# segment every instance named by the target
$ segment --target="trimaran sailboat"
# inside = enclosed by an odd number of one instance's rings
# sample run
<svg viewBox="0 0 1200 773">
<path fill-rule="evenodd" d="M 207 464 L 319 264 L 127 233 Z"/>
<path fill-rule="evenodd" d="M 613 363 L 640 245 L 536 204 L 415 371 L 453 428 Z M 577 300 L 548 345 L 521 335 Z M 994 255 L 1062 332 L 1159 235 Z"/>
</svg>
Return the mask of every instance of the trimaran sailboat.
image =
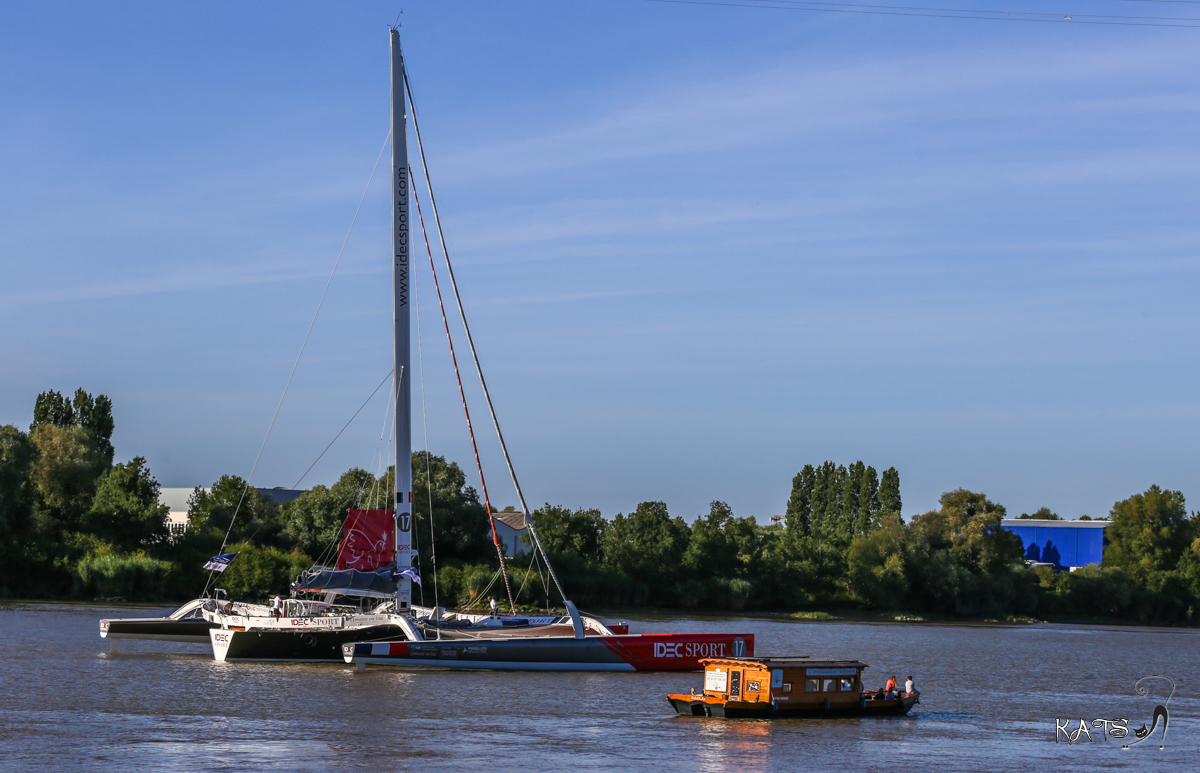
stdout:
<svg viewBox="0 0 1200 773">
<path fill-rule="evenodd" d="M 478 615 L 417 606 L 412 603 L 415 552 L 411 549 L 414 493 L 412 489 L 410 311 L 413 176 L 408 157 L 406 101 L 413 104 L 397 28 L 390 28 L 391 64 L 393 299 L 395 442 L 394 510 L 390 511 L 351 511 L 351 518 L 390 517 L 394 544 L 393 553 L 369 565 L 347 558 L 349 539 L 339 546 L 339 569 L 316 566 L 296 579 L 293 596 L 278 610 L 214 596 L 189 602 L 168 619 L 101 620 L 101 634 L 112 639 L 127 638 L 209 642 L 218 661 L 339 661 L 396 665 L 534 670 L 695 670 L 699 658 L 753 655 L 753 634 L 626 634 L 627 626 L 608 627 L 594 618 L 583 616 L 566 596 L 541 543 L 513 468 L 474 348 L 445 245 L 427 170 L 424 176 L 447 269 L 478 376 L 529 532 L 568 614 L 533 617 Z M 492 531 L 507 589 L 507 576 L 493 521 Z M 426 165 L 414 108 L 413 123 L 424 170 Z M 485 504 L 493 517 L 484 486 Z"/>
</svg>

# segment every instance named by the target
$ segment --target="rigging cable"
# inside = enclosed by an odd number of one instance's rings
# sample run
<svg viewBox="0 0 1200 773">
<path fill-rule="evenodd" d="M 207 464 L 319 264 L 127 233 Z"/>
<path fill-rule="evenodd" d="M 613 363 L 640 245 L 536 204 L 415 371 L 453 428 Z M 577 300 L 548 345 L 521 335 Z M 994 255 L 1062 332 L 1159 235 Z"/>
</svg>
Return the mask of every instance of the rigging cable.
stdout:
<svg viewBox="0 0 1200 773">
<path fill-rule="evenodd" d="M 414 303 L 417 319 L 418 346 L 422 412 L 425 449 L 426 473 L 430 538 L 430 547 L 434 594 L 434 607 L 435 615 L 439 604 L 439 594 L 436 559 L 436 547 L 434 531 L 433 514 L 431 458 L 429 450 L 426 399 L 423 360 L 423 342 L 421 330 L 421 317 L 419 309 L 419 296 L 414 270 Z M 437 639 L 441 639 L 440 616 L 437 622 Z"/>
<path fill-rule="evenodd" d="M 388 373 L 366 400 L 347 422 L 300 478 L 296 482 L 292 488 L 297 489 L 302 481 L 316 464 L 349 426 L 391 376 L 394 370 Z"/>
<path fill-rule="evenodd" d="M 256 470 L 300 361 L 304 352 L 345 249 L 347 245 L 385 149 L 391 136 L 391 130 L 389 129 L 361 197 L 322 294 L 280 398 L 253 466 L 223 539 L 218 554 L 222 553 L 227 543 L 238 514 L 250 487 Z M 205 593 L 216 575 L 215 570 L 209 570 L 209 577 L 205 585 Z"/>
<path fill-rule="evenodd" d="M 518 481 L 512 461 L 507 449 L 473 342 L 447 249 L 421 139 L 415 104 L 410 81 L 405 67 L 404 72 L 404 82 L 412 109 L 413 125 L 435 222 L 448 273 L 468 343 L 485 398 L 506 464 L 520 503 L 525 522 L 537 546 L 546 560 L 547 567 L 562 598 L 567 604 L 567 597 L 549 561 L 534 524 Z"/>
<path fill-rule="evenodd" d="M 378 483 L 376 476 L 365 469 L 363 472 L 371 479 L 370 493 L 367 493 L 369 487 L 364 483 L 358 487 L 355 496 L 355 506 L 361 509 L 380 509 L 374 507 L 375 493 Z M 332 535 L 314 563 L 323 566 L 328 558 L 332 558 L 335 563 L 344 537 L 344 527 L 345 521 L 343 521 L 343 528 Z M 381 457 L 383 452 L 383 440 L 387 429 L 388 419 L 390 415 L 391 401 L 386 401 L 379 446 L 373 458 Z M 372 466 L 378 467 L 373 461 Z M 384 383 L 388 380 L 385 376 Z M 388 378 L 393 374 L 389 373 Z"/>
<path fill-rule="evenodd" d="M 429 242 L 425 228 L 418 197 L 414 185 L 413 193 L 426 245 L 438 299 L 441 310 L 451 356 L 463 406 L 478 472 L 494 543 L 498 556 L 512 613 L 516 613 L 515 606 L 505 564 L 504 555 L 498 536 L 479 454 L 459 369 L 438 280 Z M 410 180 L 412 172 L 410 167 Z"/>
</svg>

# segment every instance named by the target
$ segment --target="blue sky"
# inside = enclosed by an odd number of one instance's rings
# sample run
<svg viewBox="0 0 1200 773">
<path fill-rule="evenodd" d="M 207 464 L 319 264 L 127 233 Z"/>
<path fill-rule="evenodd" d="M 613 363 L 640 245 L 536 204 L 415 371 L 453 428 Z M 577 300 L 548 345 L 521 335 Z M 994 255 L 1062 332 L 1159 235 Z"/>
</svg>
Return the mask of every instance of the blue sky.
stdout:
<svg viewBox="0 0 1200 773">
<path fill-rule="evenodd" d="M 795 471 L 827 459 L 900 469 L 906 516 L 925 511 L 956 486 L 984 491 L 1015 514 L 1045 505 L 1067 517 L 1098 513 L 1153 482 L 1200 498 L 1198 372 L 1200 29 L 972 21 L 610 0 L 606 2 L 206 3 L 49 3 L 0 5 L 0 423 L 28 424 L 37 392 L 82 387 L 114 398 L 118 459 L 144 455 L 163 486 L 207 485 L 223 472 L 247 476 L 382 143 L 388 123 L 387 27 L 402 4 L 402 33 L 448 242 L 507 439 L 530 502 L 598 507 L 609 516 L 655 498 L 689 520 L 715 498 L 761 518 L 783 511 Z M 256 485 L 291 487 L 391 367 L 387 185 L 375 179 L 255 477 Z M 470 452 L 427 271 L 418 275 L 430 449 L 469 466 Z M 377 396 L 303 483 L 330 482 L 348 466 L 377 466 L 385 404 Z M 1137 1 L 950 3 L 947 7 L 1200 18 L 1200 6 Z M 493 501 L 514 503 L 493 437 L 480 434 Z M 472 386 L 476 426 L 487 428 Z"/>
</svg>

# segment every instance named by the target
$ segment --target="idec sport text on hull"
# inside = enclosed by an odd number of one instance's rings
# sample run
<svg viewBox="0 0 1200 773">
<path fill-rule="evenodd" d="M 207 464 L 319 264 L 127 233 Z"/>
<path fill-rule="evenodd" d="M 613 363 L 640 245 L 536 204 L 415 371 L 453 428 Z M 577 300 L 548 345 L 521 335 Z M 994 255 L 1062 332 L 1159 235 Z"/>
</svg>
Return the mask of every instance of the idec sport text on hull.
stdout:
<svg viewBox="0 0 1200 773">
<path fill-rule="evenodd" d="M 725 657 L 727 648 L 726 642 L 678 642 L 674 643 L 656 642 L 654 646 L 654 656 L 660 658 L 682 658 Z"/>
</svg>

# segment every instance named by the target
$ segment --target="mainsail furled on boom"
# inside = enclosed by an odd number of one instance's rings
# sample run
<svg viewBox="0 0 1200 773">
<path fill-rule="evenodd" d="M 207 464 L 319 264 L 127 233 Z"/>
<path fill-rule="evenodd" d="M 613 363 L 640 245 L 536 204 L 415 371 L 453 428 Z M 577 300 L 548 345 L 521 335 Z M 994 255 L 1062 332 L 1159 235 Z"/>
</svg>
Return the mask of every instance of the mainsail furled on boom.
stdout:
<svg viewBox="0 0 1200 773">
<path fill-rule="evenodd" d="M 395 570 L 395 563 L 390 563 L 373 571 L 358 571 L 353 569 L 339 570 L 327 567 L 315 566 L 300 575 L 294 583 L 295 592 L 322 593 L 332 592 L 344 595 L 359 596 L 392 597 L 396 592 L 399 576 Z"/>
</svg>

